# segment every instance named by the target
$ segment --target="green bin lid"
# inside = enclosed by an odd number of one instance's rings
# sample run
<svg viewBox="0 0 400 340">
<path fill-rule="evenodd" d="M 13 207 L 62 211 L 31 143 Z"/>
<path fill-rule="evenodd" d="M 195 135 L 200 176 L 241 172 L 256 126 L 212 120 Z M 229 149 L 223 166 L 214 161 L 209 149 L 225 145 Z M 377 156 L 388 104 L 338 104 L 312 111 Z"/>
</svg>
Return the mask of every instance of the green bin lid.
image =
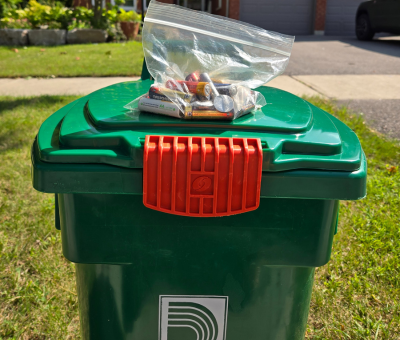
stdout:
<svg viewBox="0 0 400 340">
<path fill-rule="evenodd" d="M 93 93 L 76 101 L 60 114 L 53 115 L 41 127 L 38 137 L 38 146 L 41 160 L 54 163 L 103 163 L 129 168 L 143 168 L 143 145 L 146 135 L 197 136 L 210 136 L 244 138 L 260 138 L 263 149 L 263 171 L 283 171 L 297 169 L 315 169 L 353 171 L 361 168 L 362 158 L 362 149 L 355 133 L 345 125 L 327 113 L 304 100 L 287 92 L 269 87 L 261 87 L 257 90 L 265 96 L 267 103 L 262 109 L 232 121 L 183 120 L 160 115 L 124 109 L 124 105 L 146 92 L 152 83 L 151 80 L 116 84 Z"/>
<path fill-rule="evenodd" d="M 152 83 L 151 80 L 121 83 L 102 89 L 69 104 L 50 116 L 42 125 L 32 148 L 32 184 L 38 191 L 58 193 L 92 193 L 143 194 L 143 154 L 146 135 L 236 138 L 260 138 L 263 156 L 260 196 L 280 198 L 343 199 L 359 199 L 366 195 L 366 160 L 357 137 L 351 129 L 334 117 L 304 100 L 284 91 L 269 87 L 261 87 L 257 89 L 266 97 L 267 105 L 260 110 L 231 121 L 191 121 L 143 112 L 135 112 L 123 109 L 126 104 L 146 92 Z"/>
</svg>

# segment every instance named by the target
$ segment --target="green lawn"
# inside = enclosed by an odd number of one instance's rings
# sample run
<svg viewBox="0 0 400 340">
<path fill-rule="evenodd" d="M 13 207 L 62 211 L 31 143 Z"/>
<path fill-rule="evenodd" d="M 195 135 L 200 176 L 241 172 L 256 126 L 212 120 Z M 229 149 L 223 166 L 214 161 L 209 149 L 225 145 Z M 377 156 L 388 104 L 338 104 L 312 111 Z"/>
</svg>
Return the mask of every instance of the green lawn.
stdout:
<svg viewBox="0 0 400 340">
<path fill-rule="evenodd" d="M 54 227 L 54 196 L 37 192 L 31 187 L 30 174 L 30 145 L 40 125 L 47 116 L 76 98 L 70 97 L 51 97 L 19 98 L 1 97 L 0 102 L 0 333 L 0 339 L 79 339 L 79 318 L 74 276 L 74 266 L 63 258 L 61 253 L 60 234 Z M 399 224 L 400 220 L 400 175 L 398 168 L 400 161 L 400 146 L 371 131 L 359 117 L 342 109 L 338 109 L 330 102 L 312 99 L 313 103 L 332 113 L 348 124 L 359 136 L 369 161 L 368 195 L 366 199 L 355 202 L 342 202 L 339 231 L 335 238 L 331 262 L 323 268 L 317 268 L 306 339 L 349 340 L 380 339 L 394 340 L 400 338 L 400 249 L 398 245 L 400 238 Z"/>
<path fill-rule="evenodd" d="M 333 114 L 347 124 L 357 133 L 368 160 L 368 176 L 367 197 L 360 201 L 341 201 L 338 233 L 334 241 L 331 261 L 325 266 L 316 270 L 316 274 L 307 334 L 307 339 L 345 339 L 358 340 L 365 339 L 396 340 L 400 339 L 400 249 L 399 245 L 400 235 L 400 144 L 390 141 L 370 130 L 361 117 L 348 112 L 345 108 L 337 109 L 331 102 L 320 100 L 311 100 L 314 104 Z"/>
<path fill-rule="evenodd" d="M 49 77 L 54 76 L 58 77 L 95 76 L 139 76 L 141 72 L 143 60 L 143 51 L 141 42 L 132 41 L 125 43 L 91 44 L 79 45 L 67 45 L 51 47 L 14 47 L 0 46 L 0 77 L 6 78 L 11 77 Z"/>
</svg>

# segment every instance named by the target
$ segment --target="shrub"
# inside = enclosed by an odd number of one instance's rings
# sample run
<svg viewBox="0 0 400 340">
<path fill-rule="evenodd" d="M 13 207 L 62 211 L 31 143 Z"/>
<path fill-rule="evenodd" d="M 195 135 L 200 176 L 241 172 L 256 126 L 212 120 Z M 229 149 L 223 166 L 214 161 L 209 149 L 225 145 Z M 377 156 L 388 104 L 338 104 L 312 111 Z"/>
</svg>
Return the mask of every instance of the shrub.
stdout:
<svg viewBox="0 0 400 340">
<path fill-rule="evenodd" d="M 137 13 L 134 11 L 125 11 L 125 10 L 121 8 L 120 11 L 120 12 L 117 17 L 118 21 L 121 22 L 141 22 L 141 16 Z"/>
<path fill-rule="evenodd" d="M 107 30 L 111 40 L 115 41 L 126 40 L 119 25 L 120 21 L 140 22 L 140 15 L 133 11 L 128 12 L 119 8 L 117 4 L 113 6 L 108 4 L 102 9 L 101 13 L 100 20 L 95 19 L 94 11 L 85 7 L 77 7 L 73 9 L 68 8 L 59 2 L 53 2 L 51 6 L 37 2 L 36 0 L 30 0 L 24 9 L 19 9 L 18 4 L 23 0 L 0 0 L 0 7 L 4 12 L 4 18 L 0 19 L 0 28 L 16 28 L 69 29 L 67 30 L 78 29 L 97 28 Z M 124 2 L 117 0 L 118 5 Z"/>
<path fill-rule="evenodd" d="M 6 13 L 8 13 L 10 10 L 14 10 L 18 9 L 19 4 L 23 1 L 21 0 L 0 0 L 0 19 L 4 17 L 5 17 Z"/>
<path fill-rule="evenodd" d="M 74 8 L 71 14 L 70 20 L 76 19 L 78 21 L 85 22 L 89 24 L 91 24 L 93 19 L 93 16 L 94 14 L 92 9 L 89 9 L 85 7 L 77 7 L 75 8 Z"/>
<path fill-rule="evenodd" d="M 69 30 L 78 29 L 88 29 L 92 28 L 92 25 L 90 23 L 90 22 L 79 20 L 78 20 L 75 18 L 73 18 L 71 23 L 69 24 L 67 29 Z"/>
<path fill-rule="evenodd" d="M 24 14 L 26 18 L 31 24 L 33 28 L 41 28 L 39 27 L 46 24 L 50 21 L 52 21 L 50 13 L 52 8 L 49 6 L 43 5 L 34 0 L 30 0 L 28 5 L 24 10 Z"/>
<path fill-rule="evenodd" d="M 59 3 L 57 3 L 53 6 L 43 5 L 34 0 L 30 0 L 26 8 L 24 9 L 8 8 L 2 20 L 1 18 L 1 26 L 8 28 L 67 28 L 68 24 L 72 17 L 74 11 L 63 6 Z"/>
<path fill-rule="evenodd" d="M 8 17 L 9 18 L 4 18 L 0 19 L 0 28 L 19 29 L 30 29 L 31 27 L 30 23 L 26 20 L 28 19 L 15 19 Z"/>
</svg>

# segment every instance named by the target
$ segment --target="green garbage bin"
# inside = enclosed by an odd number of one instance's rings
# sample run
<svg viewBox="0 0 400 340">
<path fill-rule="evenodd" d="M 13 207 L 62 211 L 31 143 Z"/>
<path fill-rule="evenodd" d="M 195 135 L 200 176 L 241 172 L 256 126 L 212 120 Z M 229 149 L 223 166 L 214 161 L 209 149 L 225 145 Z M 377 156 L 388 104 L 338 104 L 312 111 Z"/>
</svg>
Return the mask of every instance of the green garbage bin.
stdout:
<svg viewBox="0 0 400 340">
<path fill-rule="evenodd" d="M 32 185 L 39 191 L 56 194 L 56 228 L 61 229 L 63 254 L 69 260 L 75 263 L 82 339 L 192 340 L 295 340 L 304 338 L 315 269 L 329 262 L 333 238 L 337 227 L 340 200 L 358 200 L 366 195 L 366 160 L 356 134 L 337 119 L 302 99 L 281 90 L 265 87 L 259 89 L 269 103 L 261 110 L 232 121 L 191 121 L 144 113 L 129 112 L 122 107 L 149 88 L 151 80 L 118 84 L 100 90 L 75 101 L 56 112 L 43 123 L 32 147 Z"/>
</svg>

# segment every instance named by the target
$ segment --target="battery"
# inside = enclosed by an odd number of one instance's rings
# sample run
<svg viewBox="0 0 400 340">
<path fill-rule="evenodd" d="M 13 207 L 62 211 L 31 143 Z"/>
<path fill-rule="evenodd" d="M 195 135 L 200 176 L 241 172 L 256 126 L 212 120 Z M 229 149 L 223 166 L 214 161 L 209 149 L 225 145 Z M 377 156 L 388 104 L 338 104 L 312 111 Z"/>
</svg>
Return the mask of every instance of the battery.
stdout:
<svg viewBox="0 0 400 340">
<path fill-rule="evenodd" d="M 185 118 L 181 110 L 183 111 L 182 107 L 172 102 L 164 101 L 143 97 L 141 97 L 138 104 L 138 110 L 165 115 L 177 118 Z"/>
<path fill-rule="evenodd" d="M 234 118 L 237 118 L 249 113 L 256 108 L 254 103 L 249 103 L 245 105 L 236 113 L 236 117 Z"/>
<path fill-rule="evenodd" d="M 186 106 L 185 109 L 184 115 L 184 119 L 211 119 L 232 120 L 234 116 L 234 114 L 233 110 L 229 112 L 224 113 L 216 110 L 204 110 L 194 109 L 190 106 Z"/>
<path fill-rule="evenodd" d="M 209 84 L 206 82 L 194 82 L 190 81 L 172 80 L 168 80 L 166 83 L 166 87 L 173 90 L 179 90 L 181 86 L 183 89 L 186 86 L 189 92 L 196 94 L 202 98 L 205 98 L 210 99 L 211 92 L 211 88 Z"/>
<path fill-rule="evenodd" d="M 171 98 L 181 99 L 183 101 L 189 103 L 195 99 L 195 95 L 191 93 L 187 93 L 179 91 L 168 89 L 170 88 L 163 88 L 159 87 L 151 86 L 149 90 L 149 98 L 154 99 L 165 101 L 171 101 L 170 97 Z"/>
<path fill-rule="evenodd" d="M 193 110 L 216 110 L 214 105 L 212 101 L 194 101 L 196 102 L 192 102 L 190 105 Z"/>
<path fill-rule="evenodd" d="M 235 85 L 231 84 L 225 84 L 215 83 L 214 85 L 219 93 L 219 94 L 233 96 L 237 94 L 237 88 Z"/>
<path fill-rule="evenodd" d="M 190 74 L 185 78 L 185 81 L 188 81 L 199 82 L 200 78 L 199 80 L 199 74 L 196 72 L 194 72 Z"/>
<path fill-rule="evenodd" d="M 212 82 L 215 84 L 222 84 L 226 83 L 226 80 L 221 79 L 211 78 Z"/>
</svg>

